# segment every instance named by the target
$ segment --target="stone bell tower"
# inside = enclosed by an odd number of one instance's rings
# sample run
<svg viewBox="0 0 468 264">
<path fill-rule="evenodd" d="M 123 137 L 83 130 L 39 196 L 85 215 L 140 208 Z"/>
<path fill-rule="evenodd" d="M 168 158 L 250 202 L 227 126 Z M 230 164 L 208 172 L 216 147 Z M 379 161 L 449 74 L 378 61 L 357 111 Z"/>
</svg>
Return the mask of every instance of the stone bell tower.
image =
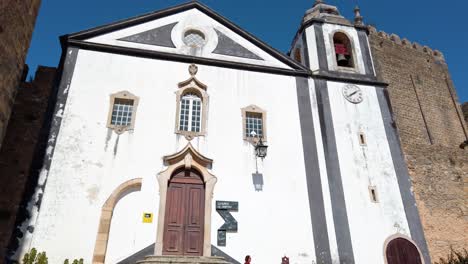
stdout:
<svg viewBox="0 0 468 264">
<path fill-rule="evenodd" d="M 308 67 L 312 72 L 308 91 L 302 91 L 298 100 L 311 100 L 304 108 L 311 112 L 312 122 L 304 118 L 300 121 L 304 124 L 310 123 L 315 127 L 316 153 L 311 149 L 310 160 L 316 158 L 323 169 L 310 176 L 316 189 L 309 191 L 313 229 L 317 263 L 396 263 L 395 259 L 405 258 L 405 263 L 431 263 L 418 211 L 411 188 L 411 184 L 405 161 L 402 154 L 386 91 L 387 84 L 377 80 L 368 39 L 368 29 L 364 24 L 359 8 L 355 9 L 355 20 L 351 22 L 342 16 L 337 7 L 319 0 L 306 12 L 292 45 L 291 57 Z M 413 254 L 406 259 L 402 254 L 408 250 Z M 304 142 L 305 149 L 311 142 Z"/>
</svg>

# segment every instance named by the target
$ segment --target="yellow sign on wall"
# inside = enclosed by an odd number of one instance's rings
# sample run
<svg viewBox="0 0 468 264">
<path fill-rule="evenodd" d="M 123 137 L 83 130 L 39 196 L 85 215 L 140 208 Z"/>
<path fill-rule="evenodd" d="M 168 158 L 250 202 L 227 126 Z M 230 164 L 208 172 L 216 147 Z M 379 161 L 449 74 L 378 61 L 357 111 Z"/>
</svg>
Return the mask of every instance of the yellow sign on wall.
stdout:
<svg viewBox="0 0 468 264">
<path fill-rule="evenodd" d="M 147 212 L 143 213 L 143 223 L 152 223 L 153 221 L 153 213 L 145 213 Z"/>
</svg>

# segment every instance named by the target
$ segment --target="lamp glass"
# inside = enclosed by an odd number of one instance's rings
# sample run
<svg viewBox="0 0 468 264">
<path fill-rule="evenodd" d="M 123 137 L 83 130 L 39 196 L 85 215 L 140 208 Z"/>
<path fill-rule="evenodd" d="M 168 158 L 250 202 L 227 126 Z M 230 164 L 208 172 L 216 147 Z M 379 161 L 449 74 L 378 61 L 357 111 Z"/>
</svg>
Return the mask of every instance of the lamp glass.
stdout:
<svg viewBox="0 0 468 264">
<path fill-rule="evenodd" d="M 257 157 L 264 158 L 267 156 L 267 150 L 268 146 L 264 145 L 262 141 L 259 141 L 259 142 L 256 146 L 255 148 L 256 154 Z"/>
</svg>

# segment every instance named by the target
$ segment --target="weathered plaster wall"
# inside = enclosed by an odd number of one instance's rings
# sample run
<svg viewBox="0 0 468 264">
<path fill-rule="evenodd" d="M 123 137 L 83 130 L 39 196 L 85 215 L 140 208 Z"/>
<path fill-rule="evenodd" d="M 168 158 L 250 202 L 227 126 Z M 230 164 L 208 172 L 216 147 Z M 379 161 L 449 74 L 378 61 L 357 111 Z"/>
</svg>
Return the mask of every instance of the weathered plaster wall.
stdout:
<svg viewBox="0 0 468 264">
<path fill-rule="evenodd" d="M 0 2 L 0 148 L 2 144 L 2 140 L 5 135 L 8 122 L 16 93 L 21 79 L 23 75 L 23 69 L 33 30 L 41 1 L 39 0 L 26 0 L 22 1 L 14 0 L 4 0 Z"/>
<path fill-rule="evenodd" d="M 364 99 L 361 104 L 354 104 L 347 101 L 342 94 L 343 83 L 333 82 L 328 82 L 328 90 L 338 153 L 338 157 L 343 187 L 354 254 L 355 263 L 383 263 L 383 246 L 388 238 L 396 234 L 402 234 L 411 238 L 411 234 L 408 224 L 398 182 L 380 109 L 380 105 L 376 91 L 376 87 L 359 85 L 362 90 Z M 378 203 L 372 202 L 369 190 L 370 185 L 375 187 L 379 199 Z M 361 145 L 359 139 L 359 133 L 363 133 L 366 137 L 367 145 Z"/>
<path fill-rule="evenodd" d="M 395 35 L 389 35 L 383 32 L 378 33 L 371 27 L 370 42 L 376 68 L 379 78 L 390 84 L 388 88 L 397 127 L 412 179 L 413 187 L 432 259 L 436 260 L 440 257 L 445 257 L 452 247 L 459 249 L 468 248 L 468 238 L 466 232 L 468 210 L 466 206 L 466 183 L 468 179 L 468 160 L 466 151 L 459 149 L 459 145 L 466 139 L 466 127 L 456 93 L 452 83 L 446 63 L 441 53 L 422 46 L 416 43 L 412 43 Z"/>
<path fill-rule="evenodd" d="M 319 32 L 316 32 L 314 27 L 308 27 L 303 34 L 305 34 L 306 38 L 303 38 L 307 44 L 307 54 L 309 61 L 309 66 L 312 71 L 320 70 L 319 69 L 319 62 L 317 54 L 317 43 L 316 36 L 315 34 Z"/>
<path fill-rule="evenodd" d="M 382 87 L 359 85 L 365 99 L 359 104 L 352 104 L 343 97 L 343 87 L 348 83 L 330 82 L 316 80 L 310 93 L 313 104 L 318 106 L 318 112 L 326 112 L 315 117 L 316 138 L 319 151 L 320 174 L 323 186 L 323 193 L 331 259 L 333 263 L 344 262 L 361 262 L 384 263 L 384 246 L 386 240 L 397 234 L 411 238 L 414 234 L 418 235 L 418 231 L 409 229 L 415 227 L 415 219 L 406 215 L 408 200 L 403 201 L 402 192 L 408 192 L 410 188 L 402 188 L 399 178 L 409 177 L 404 173 L 397 173 L 392 148 L 393 141 L 388 138 L 393 131 L 387 131 L 387 119 L 383 120 L 381 109 L 385 109 L 387 105 L 381 95 Z M 306 39 L 310 68 L 314 71 L 319 69 L 335 73 L 338 69 L 333 49 L 333 35 L 337 32 L 344 32 L 353 43 L 353 50 L 355 67 L 351 69 L 339 68 L 340 72 L 367 74 L 363 79 L 374 73 L 372 68 L 365 68 L 374 66 L 363 58 L 367 43 L 366 39 L 360 41 L 358 33 L 354 27 L 326 24 L 309 26 L 305 30 L 306 38 L 297 37 L 294 48 Z M 371 186 L 376 188 L 378 203 L 372 202 L 370 191 Z M 361 145 L 359 141 L 360 132 L 365 136 L 367 144 Z M 414 221 L 409 225 L 408 220 Z M 322 135 L 325 139 L 322 143 Z"/>
<path fill-rule="evenodd" d="M 25 204 L 22 204 L 23 196 L 29 197 L 35 186 L 27 186 L 37 181 L 37 170 L 40 168 L 42 160 L 39 149 L 46 144 L 47 136 L 47 131 L 42 128 L 49 114 L 47 111 L 52 92 L 56 69 L 54 68 L 40 66 L 36 72 L 35 79 L 31 82 L 21 84 L 17 94 L 12 113 L 3 145 L 0 151 L 0 264 L 4 258 L 6 247 L 10 241 L 10 237 L 13 233 L 15 237 L 20 235 L 16 229 L 15 224 L 17 217 L 22 218 L 25 216 Z M 16 239 L 13 239 L 11 247 L 15 247 Z"/>
<path fill-rule="evenodd" d="M 153 212 L 157 217 L 159 197 L 156 175 L 165 168 L 160 157 L 177 152 L 188 144 L 185 138 L 174 133 L 176 110 L 176 98 L 177 84 L 189 78 L 188 64 L 80 50 L 64 111 L 59 113 L 63 118 L 50 170 L 43 172 L 48 178 L 37 223 L 34 232 L 25 234 L 25 248 L 37 247 L 47 251 L 51 262 L 58 263 L 66 258 L 84 258 L 89 262 L 92 258 L 102 205 L 118 185 L 132 178 L 143 178 L 142 191 L 123 198 L 117 206 L 112 223 L 107 262 L 112 263 L 155 242 L 157 218 L 152 224 L 142 224 L 141 217 L 143 212 Z M 214 159 L 212 173 L 218 177 L 213 200 L 239 201 L 240 211 L 233 214 L 239 223 L 239 231 L 228 235 L 226 248 L 221 249 L 240 261 L 247 254 L 252 254 L 259 263 L 275 263 L 285 254 L 294 258 L 297 263 L 311 263 L 315 259 L 301 136 L 296 136 L 300 128 L 297 104 L 296 81 L 294 77 L 266 74 L 199 65 L 197 79 L 208 85 L 209 103 L 207 137 L 194 139 L 192 143 L 203 155 Z M 259 161 L 259 170 L 264 176 L 264 190 L 256 193 L 251 174 L 255 172 L 255 162 L 252 144 L 243 141 L 242 108 L 254 103 L 267 111 L 268 143 L 270 147 L 263 163 Z M 110 95 L 126 89 L 140 98 L 134 131 L 118 135 L 106 128 Z M 212 243 L 216 244 L 217 229 L 224 223 L 222 219 L 213 209 L 211 232 Z M 70 236 L 76 242 L 70 244 Z"/>
</svg>

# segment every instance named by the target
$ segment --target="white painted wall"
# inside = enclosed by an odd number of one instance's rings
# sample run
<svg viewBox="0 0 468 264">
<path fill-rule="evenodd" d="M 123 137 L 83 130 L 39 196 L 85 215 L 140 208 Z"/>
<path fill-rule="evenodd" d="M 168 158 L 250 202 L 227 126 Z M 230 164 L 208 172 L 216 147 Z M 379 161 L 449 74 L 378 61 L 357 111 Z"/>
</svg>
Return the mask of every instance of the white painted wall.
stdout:
<svg viewBox="0 0 468 264">
<path fill-rule="evenodd" d="M 361 104 L 353 104 L 347 101 L 342 94 L 344 83 L 328 82 L 328 89 L 332 114 L 341 173 L 355 260 L 356 263 L 384 263 L 384 255 L 383 248 L 385 240 L 396 233 L 400 233 L 410 237 L 409 229 L 402 201 L 382 118 L 375 87 L 367 86 L 358 86 L 363 90 L 364 100 Z M 372 203 L 368 189 L 369 185 L 376 186 L 379 198 L 379 203 Z M 361 146 L 359 140 L 359 132 L 364 132 L 367 140 L 367 146 Z"/>
<path fill-rule="evenodd" d="M 202 48 L 200 56 L 215 59 L 233 61 L 244 63 L 291 69 L 290 67 L 280 61 L 242 37 L 197 9 L 190 9 L 190 10 L 131 27 L 123 29 L 86 40 L 85 41 L 103 44 L 148 50 L 160 51 L 164 52 L 191 55 L 189 47 L 183 43 L 183 39 L 184 33 L 189 29 L 195 29 L 203 32 L 206 38 L 206 45 Z M 119 39 L 143 32 L 173 23 L 178 22 L 172 31 L 172 40 L 176 48 L 163 47 L 117 40 Z M 218 45 L 218 36 L 214 29 L 217 29 L 236 42 L 263 59 L 259 60 L 224 55 L 212 53 Z"/>
<path fill-rule="evenodd" d="M 332 263 L 339 263 L 339 259 L 338 248 L 336 238 L 335 227 L 333 215 L 331 198 L 329 185 L 327 171 L 326 162 L 323 143 L 322 137 L 322 133 L 319 114 L 319 106 L 318 106 L 316 90 L 314 82 L 310 80 L 309 85 L 309 90 L 314 130 L 316 137 L 317 155 L 319 164 L 322 192 L 324 203 L 325 217 L 327 225 L 328 236 L 330 247 L 330 252 Z"/>
<path fill-rule="evenodd" d="M 318 57 L 315 28 L 312 26 L 310 26 L 305 29 L 308 48 L 308 53 L 310 65 L 310 70 L 315 71 L 319 70 L 319 66 Z"/>
<path fill-rule="evenodd" d="M 113 260 L 120 259 L 155 242 L 157 218 L 152 224 L 142 224 L 141 217 L 143 212 L 153 212 L 157 217 L 159 196 L 156 174 L 164 169 L 161 157 L 175 153 L 186 145 L 188 141 L 174 133 L 176 110 L 176 99 L 177 83 L 189 78 L 188 64 L 147 59 L 80 50 L 61 127 L 35 232 L 30 246 L 47 251 L 51 263 L 60 263 L 66 258 L 84 258 L 86 263 L 90 263 L 94 247 L 102 205 L 117 186 L 132 178 L 143 178 L 142 191 L 125 196 L 117 206 L 112 224 L 108 259 Z M 276 263 L 286 253 L 294 263 L 312 263 L 315 257 L 307 191 L 297 101 L 295 77 L 291 77 L 226 69 L 199 65 L 198 79 L 208 85 L 209 109 L 207 137 L 194 139 L 192 143 L 204 155 L 215 160 L 212 172 L 219 178 L 214 190 L 214 200 L 226 200 L 239 201 L 240 207 L 239 212 L 234 214 L 239 223 L 239 232 L 228 235 L 226 248 L 221 249 L 240 261 L 249 253 L 256 263 Z M 268 143 L 270 147 L 267 158 L 260 165 L 260 170 L 264 175 L 264 192 L 255 192 L 251 174 L 255 172 L 255 163 L 252 146 L 243 141 L 241 108 L 254 103 L 267 111 Z M 126 90 L 140 98 L 134 131 L 125 133 L 119 136 L 106 128 L 110 94 Z M 213 210 L 212 217 L 212 243 L 216 245 L 216 231 L 222 224 L 222 218 Z"/>
</svg>

